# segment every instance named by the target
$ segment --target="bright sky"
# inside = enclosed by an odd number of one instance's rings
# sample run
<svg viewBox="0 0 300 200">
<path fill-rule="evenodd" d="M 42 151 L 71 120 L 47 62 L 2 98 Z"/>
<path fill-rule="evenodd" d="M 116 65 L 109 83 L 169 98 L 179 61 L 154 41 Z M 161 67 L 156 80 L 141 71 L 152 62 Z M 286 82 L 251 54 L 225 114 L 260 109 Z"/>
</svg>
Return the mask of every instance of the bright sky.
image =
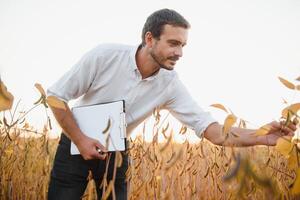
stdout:
<svg viewBox="0 0 300 200">
<path fill-rule="evenodd" d="M 0 76 L 17 100 L 22 98 L 21 109 L 28 110 L 39 95 L 34 87 L 34 83 L 39 82 L 46 88 L 54 82 L 76 62 L 84 53 L 100 43 L 114 42 L 135 45 L 139 43 L 142 27 L 148 15 L 154 11 L 163 8 L 171 8 L 176 10 L 188 19 L 192 26 L 190 30 L 188 44 L 184 50 L 184 56 L 177 64 L 176 68 L 182 80 L 198 103 L 205 109 L 209 110 L 221 122 L 225 119 L 225 114 L 208 106 L 214 103 L 221 103 L 231 109 L 236 115 L 249 121 L 251 126 L 258 127 L 271 120 L 279 118 L 283 105 L 283 97 L 290 103 L 300 102 L 300 94 L 285 88 L 278 80 L 278 75 L 295 83 L 295 79 L 300 75 L 300 0 L 237 0 L 187 1 L 163 0 L 143 1 L 139 0 L 131 1 L 104 1 L 96 0 L 92 1 L 58 0 L 47 1 L 35 0 L 0 0 Z M 45 121 L 42 108 L 31 114 L 33 122 L 39 124 Z"/>
</svg>

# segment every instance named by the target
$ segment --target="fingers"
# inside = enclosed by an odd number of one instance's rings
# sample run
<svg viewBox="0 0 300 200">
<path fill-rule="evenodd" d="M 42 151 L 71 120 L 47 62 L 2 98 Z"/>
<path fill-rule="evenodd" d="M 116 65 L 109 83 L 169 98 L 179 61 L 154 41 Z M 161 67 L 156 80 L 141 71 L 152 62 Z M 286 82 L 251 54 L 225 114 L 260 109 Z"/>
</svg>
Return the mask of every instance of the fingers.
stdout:
<svg viewBox="0 0 300 200">
<path fill-rule="evenodd" d="M 107 152 L 107 148 L 102 145 L 98 140 L 95 140 L 95 145 L 97 148 L 101 150 L 101 152 L 105 152 L 106 153 Z"/>
<path fill-rule="evenodd" d="M 294 133 L 290 133 L 286 135 L 289 136 L 293 137 L 294 135 Z"/>
<path fill-rule="evenodd" d="M 295 124 L 291 124 L 288 126 L 293 132 L 297 130 L 297 126 Z"/>
<path fill-rule="evenodd" d="M 94 148 L 92 152 L 91 153 L 91 158 L 87 160 L 94 159 L 98 159 L 102 160 L 106 159 L 107 155 L 108 154 L 97 150 L 100 150 L 95 148 Z"/>
<path fill-rule="evenodd" d="M 79 143 L 78 148 L 80 149 L 80 153 L 84 159 L 85 160 L 99 159 L 102 160 L 106 159 L 107 155 L 107 149 L 102 145 L 101 145 L 99 141 L 88 137 L 81 143 Z"/>
<path fill-rule="evenodd" d="M 108 152 L 106 148 L 97 140 L 95 140 L 95 142 L 96 152 L 97 152 L 95 156 L 96 156 L 97 159 L 101 159 L 102 160 L 106 159 L 107 155 L 107 151 Z"/>
<path fill-rule="evenodd" d="M 104 160 L 106 159 L 107 155 L 107 153 L 100 152 L 99 154 L 98 150 L 96 155 L 95 155 L 97 159 Z"/>
<path fill-rule="evenodd" d="M 298 120 L 296 118 L 291 122 L 292 121 L 287 122 L 285 121 L 281 122 L 281 124 L 289 128 L 293 131 L 296 131 L 297 129 Z"/>
<path fill-rule="evenodd" d="M 288 127 L 284 126 L 283 125 L 281 129 L 285 134 L 286 135 L 294 135 L 294 130 Z"/>
<path fill-rule="evenodd" d="M 281 121 L 283 122 L 277 123 L 277 128 L 281 130 L 285 135 L 294 136 L 294 132 L 297 130 L 297 127 L 295 123 L 294 122 L 292 123 L 286 123 L 285 121 Z"/>
</svg>

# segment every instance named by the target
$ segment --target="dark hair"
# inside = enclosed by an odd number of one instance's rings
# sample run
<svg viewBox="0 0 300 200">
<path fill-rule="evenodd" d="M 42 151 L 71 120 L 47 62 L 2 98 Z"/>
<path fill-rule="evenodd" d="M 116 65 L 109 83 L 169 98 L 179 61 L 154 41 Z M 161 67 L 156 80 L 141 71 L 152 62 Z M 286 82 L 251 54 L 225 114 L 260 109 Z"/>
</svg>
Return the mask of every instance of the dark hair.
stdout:
<svg viewBox="0 0 300 200">
<path fill-rule="evenodd" d="M 145 43 L 145 35 L 147 32 L 151 32 L 154 38 L 159 38 L 163 30 L 164 26 L 166 24 L 174 26 L 186 28 L 186 29 L 190 28 L 190 24 L 189 23 L 184 17 L 174 10 L 168 9 L 163 9 L 156 11 L 149 16 L 146 21 L 143 28 L 142 33 L 142 44 L 144 47 Z"/>
</svg>

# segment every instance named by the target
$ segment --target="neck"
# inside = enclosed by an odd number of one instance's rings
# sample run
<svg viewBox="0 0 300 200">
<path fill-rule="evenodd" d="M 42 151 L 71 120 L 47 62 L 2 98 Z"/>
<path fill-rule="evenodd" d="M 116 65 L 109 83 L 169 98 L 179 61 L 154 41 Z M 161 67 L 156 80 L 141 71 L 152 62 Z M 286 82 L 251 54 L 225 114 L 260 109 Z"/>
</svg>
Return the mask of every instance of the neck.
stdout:
<svg viewBox="0 0 300 200">
<path fill-rule="evenodd" d="M 142 47 L 137 51 L 136 55 L 136 59 L 137 67 L 142 76 L 142 80 L 143 79 L 147 78 L 153 75 L 159 71 L 160 67 L 153 59 L 148 50 L 147 47 Z"/>
</svg>

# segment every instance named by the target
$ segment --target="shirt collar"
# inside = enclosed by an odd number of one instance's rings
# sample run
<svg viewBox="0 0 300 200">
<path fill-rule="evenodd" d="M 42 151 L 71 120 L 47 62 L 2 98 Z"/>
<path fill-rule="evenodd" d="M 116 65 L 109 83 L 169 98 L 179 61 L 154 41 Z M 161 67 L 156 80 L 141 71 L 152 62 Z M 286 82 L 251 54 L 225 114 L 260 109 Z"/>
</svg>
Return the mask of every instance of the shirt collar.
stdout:
<svg viewBox="0 0 300 200">
<path fill-rule="evenodd" d="M 133 47 L 131 50 L 130 55 L 131 63 L 131 67 L 133 71 L 138 70 L 136 60 L 136 54 L 139 48 L 141 48 L 141 44 L 134 46 Z"/>
</svg>

